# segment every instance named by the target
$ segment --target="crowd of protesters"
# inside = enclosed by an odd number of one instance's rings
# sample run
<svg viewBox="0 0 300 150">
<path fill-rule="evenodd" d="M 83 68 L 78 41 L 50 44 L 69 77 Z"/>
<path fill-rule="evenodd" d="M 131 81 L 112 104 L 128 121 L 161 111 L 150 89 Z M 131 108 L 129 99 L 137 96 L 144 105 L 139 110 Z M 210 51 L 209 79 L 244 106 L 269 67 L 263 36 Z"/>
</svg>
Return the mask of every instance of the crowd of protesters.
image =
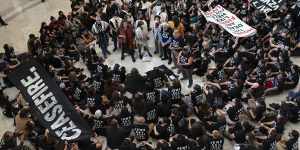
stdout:
<svg viewBox="0 0 300 150">
<path fill-rule="evenodd" d="M 37 149 L 50 150 L 111 150 L 223 150 L 224 139 L 228 139 L 235 149 L 244 150 L 298 150 L 299 131 L 290 129 L 285 131 L 285 126 L 287 122 L 297 123 L 299 119 L 300 89 L 289 92 L 286 99 L 280 103 L 266 104 L 265 97 L 295 88 L 298 84 L 299 78 L 299 67 L 291 62 L 290 57 L 300 55 L 300 1 L 284 1 L 279 9 L 266 14 L 257 10 L 246 0 L 216 0 L 211 2 L 196 0 L 158 0 L 154 1 L 140 0 L 87 0 L 71 0 L 72 11 L 68 13 L 60 11 L 57 17 L 51 16 L 49 23 L 42 22 L 39 36 L 30 33 L 28 43 L 28 53 L 15 55 L 13 46 L 5 44 L 1 65 L 1 99 L 0 104 L 4 111 L 5 116 L 14 118 L 15 131 L 6 131 L 1 140 L 0 149 L 25 149 L 27 140 Z M 20 93 L 15 99 L 9 99 L 3 91 L 7 88 L 15 86 L 7 79 L 7 74 L 14 70 L 17 66 L 31 58 L 38 60 L 55 80 L 73 105 L 76 110 L 88 124 L 93 131 L 93 135 L 88 139 L 72 143 L 60 140 L 49 134 L 49 130 L 40 125 L 33 112 Z M 216 24 L 208 22 L 200 12 L 209 10 L 219 4 L 239 17 L 243 21 L 257 30 L 255 35 L 243 38 L 234 37 Z M 133 63 L 138 59 L 146 60 L 152 57 L 158 57 L 174 65 L 172 68 L 176 77 L 182 74 L 183 78 L 171 78 L 166 71 L 158 67 L 143 75 L 135 68 L 128 72 L 125 67 L 119 65 L 109 66 L 105 64 L 105 59 L 114 51 L 121 51 L 121 60 L 127 55 L 131 56 Z M 193 87 L 189 93 L 182 93 L 181 80 L 189 80 L 188 87 Z M 203 86 L 198 83 L 193 83 L 192 75 L 200 76 L 205 79 Z M 79 62 L 84 63 L 88 69 L 89 75 L 82 69 L 74 66 Z M 288 138 L 284 136 L 284 132 L 289 133 Z M 113 49 L 108 48 L 111 42 Z M 95 51 L 100 48 L 101 54 Z M 213 62 L 216 67 L 210 67 Z M 134 55 L 138 52 L 138 58 Z"/>
</svg>

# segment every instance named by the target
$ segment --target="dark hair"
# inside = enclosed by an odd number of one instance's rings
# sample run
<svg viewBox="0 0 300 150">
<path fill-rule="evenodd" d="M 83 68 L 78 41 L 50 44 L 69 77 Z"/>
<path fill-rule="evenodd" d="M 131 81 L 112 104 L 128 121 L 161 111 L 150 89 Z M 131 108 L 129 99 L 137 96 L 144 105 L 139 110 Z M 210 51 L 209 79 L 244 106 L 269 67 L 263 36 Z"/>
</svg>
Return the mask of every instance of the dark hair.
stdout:
<svg viewBox="0 0 300 150">
<path fill-rule="evenodd" d="M 298 139 L 299 135 L 299 132 L 297 130 L 293 130 L 292 129 L 291 134 L 294 138 Z"/>
</svg>

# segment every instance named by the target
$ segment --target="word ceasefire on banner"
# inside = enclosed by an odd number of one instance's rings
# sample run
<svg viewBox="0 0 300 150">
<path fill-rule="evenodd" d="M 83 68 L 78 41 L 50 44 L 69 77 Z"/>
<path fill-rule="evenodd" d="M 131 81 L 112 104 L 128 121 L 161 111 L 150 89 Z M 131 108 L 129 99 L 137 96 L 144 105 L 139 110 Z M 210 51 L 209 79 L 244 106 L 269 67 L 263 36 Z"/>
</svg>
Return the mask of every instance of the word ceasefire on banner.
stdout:
<svg viewBox="0 0 300 150">
<path fill-rule="evenodd" d="M 35 114 L 39 120 L 42 125 L 49 130 L 51 134 L 65 141 L 75 141 L 83 139 L 89 137 L 90 133 L 91 133 L 83 120 L 80 119 L 80 116 L 75 110 L 67 98 L 52 79 L 46 72 L 42 66 L 33 61 L 26 63 L 17 68 L 17 70 L 9 75 L 9 78 L 16 86 L 21 92 L 24 97 L 29 103 Z"/>
</svg>

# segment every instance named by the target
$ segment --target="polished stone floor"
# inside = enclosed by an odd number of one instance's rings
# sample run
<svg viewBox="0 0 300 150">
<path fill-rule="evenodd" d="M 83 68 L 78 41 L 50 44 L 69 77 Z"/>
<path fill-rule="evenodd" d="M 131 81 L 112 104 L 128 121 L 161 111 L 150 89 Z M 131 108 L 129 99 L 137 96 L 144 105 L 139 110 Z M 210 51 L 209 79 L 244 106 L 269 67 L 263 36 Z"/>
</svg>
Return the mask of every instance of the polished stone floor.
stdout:
<svg viewBox="0 0 300 150">
<path fill-rule="evenodd" d="M 2 47 L 3 43 L 7 43 L 15 47 L 16 52 L 19 53 L 26 51 L 27 49 L 26 43 L 28 39 L 28 35 L 31 33 L 37 34 L 40 26 L 41 22 L 48 21 L 50 16 L 57 16 L 58 11 L 63 10 L 66 14 L 69 10 L 70 6 L 69 0 L 46 0 L 46 2 L 42 3 L 38 0 L 0 0 L 0 15 L 7 21 L 9 25 L 4 27 L 0 27 L 0 46 Z M 126 57 L 123 61 L 120 60 L 121 56 L 120 52 L 114 52 L 106 61 L 106 63 L 112 65 L 116 63 L 126 67 L 129 71 L 132 67 L 138 68 L 141 73 L 144 73 L 152 68 L 167 63 L 162 61 L 155 55 L 150 62 L 145 62 L 138 60 L 134 63 L 132 62 L 130 56 Z M 0 137 L 7 130 L 13 130 L 13 119 L 8 119 L 0 113 Z M 279 102 L 285 99 L 286 95 L 286 92 L 282 93 L 282 94 L 270 97 L 267 97 L 267 103 Z M 299 124 L 292 124 L 288 123 L 286 127 L 287 131 L 291 129 L 295 129 L 300 130 Z M 194 76 L 194 83 L 202 84 L 204 79 Z M 9 96 L 14 96 L 17 92 L 15 88 L 7 90 Z M 228 150 L 232 149 L 232 144 L 226 140 L 224 149 Z M 184 89 L 183 87 L 184 92 L 188 92 L 187 84 L 185 80 L 183 83 Z M 293 58 L 294 62 L 300 66 L 300 59 L 296 58 Z M 153 43 L 150 39 L 149 44 L 153 49 Z M 1 52 L 4 49 L 0 48 Z"/>
</svg>

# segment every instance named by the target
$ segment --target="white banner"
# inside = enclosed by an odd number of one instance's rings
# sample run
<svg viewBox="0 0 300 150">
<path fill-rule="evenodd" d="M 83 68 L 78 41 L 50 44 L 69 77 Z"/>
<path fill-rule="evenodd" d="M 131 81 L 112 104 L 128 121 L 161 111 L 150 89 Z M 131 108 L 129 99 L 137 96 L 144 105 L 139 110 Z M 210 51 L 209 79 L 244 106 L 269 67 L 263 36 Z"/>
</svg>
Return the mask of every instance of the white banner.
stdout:
<svg viewBox="0 0 300 150">
<path fill-rule="evenodd" d="M 207 21 L 215 23 L 219 25 L 232 35 L 236 37 L 248 37 L 253 35 L 256 34 L 256 29 L 255 29 L 248 25 L 237 17 L 237 16 L 233 14 L 229 11 L 223 8 L 222 6 L 218 5 L 217 6 L 209 11 L 205 12 L 202 11 L 202 13 L 205 17 Z"/>
</svg>

